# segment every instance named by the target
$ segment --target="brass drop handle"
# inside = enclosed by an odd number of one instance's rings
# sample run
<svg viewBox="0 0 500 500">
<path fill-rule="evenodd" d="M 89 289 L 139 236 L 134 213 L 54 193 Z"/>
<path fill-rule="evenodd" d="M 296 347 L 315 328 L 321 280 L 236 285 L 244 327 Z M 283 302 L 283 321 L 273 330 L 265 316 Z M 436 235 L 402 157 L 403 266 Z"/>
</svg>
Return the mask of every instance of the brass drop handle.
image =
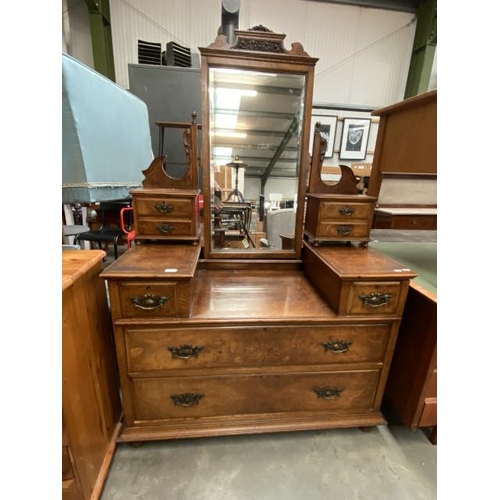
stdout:
<svg viewBox="0 0 500 500">
<path fill-rule="evenodd" d="M 392 296 L 391 294 L 386 294 L 377 292 L 373 292 L 367 295 L 365 294 L 360 295 L 359 297 L 363 304 L 374 308 L 383 306 L 388 303 Z"/>
<path fill-rule="evenodd" d="M 146 310 L 152 310 L 163 306 L 169 298 L 165 296 L 160 296 L 158 297 L 151 294 L 144 294 L 146 295 L 135 297 L 130 298 L 135 307 Z"/>
<path fill-rule="evenodd" d="M 323 399 L 327 400 L 331 400 L 339 398 L 343 390 L 342 388 L 327 386 L 326 387 L 316 388 L 315 387 L 314 391 L 317 395 L 317 397 Z"/>
<path fill-rule="evenodd" d="M 346 206 L 338 210 L 342 216 L 352 216 L 355 212 L 356 211 L 352 208 L 348 206 Z"/>
<path fill-rule="evenodd" d="M 172 205 L 166 204 L 163 200 L 161 204 L 155 204 L 154 207 L 157 211 L 157 212 L 162 213 L 162 214 L 171 212 L 174 208 L 174 206 Z"/>
<path fill-rule="evenodd" d="M 174 225 L 166 224 L 162 224 L 158 226 L 159 233 L 160 232 L 165 233 L 167 234 L 173 231 L 175 227 Z"/>
<path fill-rule="evenodd" d="M 190 407 L 200 403 L 199 402 L 205 395 L 202 393 L 184 393 L 180 394 L 171 395 L 170 397 L 174 402 L 175 405 L 186 407 Z"/>
<path fill-rule="evenodd" d="M 337 229 L 338 234 L 341 236 L 347 236 L 347 235 L 351 234 L 352 228 L 351 226 L 340 225 Z"/>
<path fill-rule="evenodd" d="M 185 359 L 189 359 L 193 357 L 197 357 L 200 352 L 204 349 L 204 346 L 193 346 L 186 344 L 177 347 L 175 346 L 166 348 L 172 353 L 172 358 Z"/>
<path fill-rule="evenodd" d="M 321 343 L 324 347 L 325 351 L 330 351 L 336 354 L 344 353 L 348 351 L 353 342 L 349 341 L 345 341 L 338 339 L 335 340 L 327 342 L 321 342 Z"/>
</svg>

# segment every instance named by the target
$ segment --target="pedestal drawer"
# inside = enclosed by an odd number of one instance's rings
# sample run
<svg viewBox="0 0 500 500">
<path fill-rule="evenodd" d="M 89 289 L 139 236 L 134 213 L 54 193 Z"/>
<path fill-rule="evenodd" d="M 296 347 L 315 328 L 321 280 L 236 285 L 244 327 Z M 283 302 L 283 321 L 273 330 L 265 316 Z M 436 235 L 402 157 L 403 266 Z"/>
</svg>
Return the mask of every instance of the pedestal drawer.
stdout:
<svg viewBox="0 0 500 500">
<path fill-rule="evenodd" d="M 399 282 L 352 282 L 349 287 L 349 292 L 347 304 L 347 314 L 395 314 L 398 310 L 402 284 Z"/>
<path fill-rule="evenodd" d="M 327 364 L 341 364 L 365 362 L 382 363 L 385 353 L 390 330 L 390 324 L 372 324 L 367 325 L 312 326 L 296 327 L 229 327 L 188 329 L 184 328 L 152 328 L 124 327 L 128 368 L 129 372 L 136 372 L 190 368 L 257 366 L 310 365 Z"/>
<path fill-rule="evenodd" d="M 245 375 L 151 378 L 139 378 L 132 381 L 134 396 L 136 421 L 158 420 L 176 418 L 233 415 L 260 414 L 282 412 L 332 410 L 332 412 L 357 409 L 368 410 L 373 407 L 374 396 L 379 378 L 379 370 L 346 372 L 329 372 L 290 374 Z"/>
<path fill-rule="evenodd" d="M 190 307 L 190 282 L 175 281 L 173 282 L 121 282 L 119 288 L 120 297 L 121 317 L 128 318 L 180 317 L 189 317 Z"/>
</svg>

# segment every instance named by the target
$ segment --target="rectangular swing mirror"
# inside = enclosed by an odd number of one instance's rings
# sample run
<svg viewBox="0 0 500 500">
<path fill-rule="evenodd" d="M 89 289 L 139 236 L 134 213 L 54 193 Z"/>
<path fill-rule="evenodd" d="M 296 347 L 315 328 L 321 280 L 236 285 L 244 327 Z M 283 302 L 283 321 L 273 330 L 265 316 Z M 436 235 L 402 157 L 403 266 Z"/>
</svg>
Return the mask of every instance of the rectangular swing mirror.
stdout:
<svg viewBox="0 0 500 500">
<path fill-rule="evenodd" d="M 317 59 L 309 57 L 298 43 L 292 44 L 292 50 L 288 51 L 282 46 L 285 35 L 275 34 L 261 26 L 248 31 L 236 31 L 236 42 L 230 47 L 222 34 L 209 48 L 200 48 L 202 60 L 203 138 L 202 163 L 205 206 L 204 215 L 205 258 L 258 259 L 299 259 L 303 226 L 305 186 L 309 161 L 308 151 L 314 69 Z"/>
</svg>

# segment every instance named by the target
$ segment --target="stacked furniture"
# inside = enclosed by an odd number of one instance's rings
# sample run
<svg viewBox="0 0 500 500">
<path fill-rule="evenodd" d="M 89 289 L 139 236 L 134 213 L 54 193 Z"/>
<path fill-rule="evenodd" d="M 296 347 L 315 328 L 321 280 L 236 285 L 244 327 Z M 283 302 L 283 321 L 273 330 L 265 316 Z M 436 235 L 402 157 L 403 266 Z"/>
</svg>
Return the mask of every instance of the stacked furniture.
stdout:
<svg viewBox="0 0 500 500">
<path fill-rule="evenodd" d="M 309 137 L 315 60 L 296 42 L 289 51 L 283 47 L 284 36 L 259 26 L 247 31 L 237 31 L 233 46 L 221 34 L 209 48 L 201 48 L 203 91 L 203 237 L 197 240 L 152 237 L 147 231 L 142 242 L 124 253 L 100 275 L 108 282 L 123 401 L 124 419 L 119 441 L 139 442 L 149 440 L 346 427 L 367 429 L 386 422 L 380 408 L 409 286 L 416 273 L 372 249 L 337 241 L 315 246 L 303 240 Z M 214 113 L 213 84 L 218 81 L 234 89 L 255 84 L 260 90 L 241 106 L 256 106 L 243 112 L 245 119 L 265 108 L 257 95 L 277 92 L 285 103 L 291 95 L 301 116 L 283 108 L 283 115 L 303 122 L 302 128 L 286 127 L 286 143 L 299 141 L 297 164 L 297 206 L 294 229 L 286 248 L 278 249 L 220 247 L 217 242 L 216 223 L 217 209 L 213 202 Z M 181 194 L 194 187 L 181 179 L 170 187 Z M 158 187 L 158 205 L 168 204 L 170 193 Z M 232 141 L 233 154 L 250 146 Z M 140 193 L 132 192 L 135 206 L 141 201 Z M 279 99 L 272 95 L 269 103 Z"/>
<path fill-rule="evenodd" d="M 373 225 L 375 229 L 437 230 L 437 90 L 433 90 L 372 112 L 373 116 L 379 116 L 380 120 L 371 174 L 367 194 L 378 198 Z"/>
<path fill-rule="evenodd" d="M 437 282 L 436 278 L 437 244 L 433 242 L 417 241 L 428 239 L 407 236 L 412 233 L 435 234 L 437 227 L 437 90 L 432 90 L 371 113 L 381 118 L 368 193 L 379 197 L 375 212 L 373 228 L 391 230 L 400 242 L 375 242 L 370 245 L 378 251 L 407 265 L 419 273 L 419 277 L 411 283 L 385 395 L 387 407 L 401 418 L 410 429 L 431 428 L 430 440 L 437 443 Z"/>
<path fill-rule="evenodd" d="M 107 305 L 105 285 L 99 276 L 103 269 L 104 250 L 63 250 L 62 255 L 62 490 L 63 500 L 86 500 L 99 498 L 113 455 L 116 439 L 120 429 L 121 409 L 118 374 L 115 357 L 112 322 Z"/>
</svg>

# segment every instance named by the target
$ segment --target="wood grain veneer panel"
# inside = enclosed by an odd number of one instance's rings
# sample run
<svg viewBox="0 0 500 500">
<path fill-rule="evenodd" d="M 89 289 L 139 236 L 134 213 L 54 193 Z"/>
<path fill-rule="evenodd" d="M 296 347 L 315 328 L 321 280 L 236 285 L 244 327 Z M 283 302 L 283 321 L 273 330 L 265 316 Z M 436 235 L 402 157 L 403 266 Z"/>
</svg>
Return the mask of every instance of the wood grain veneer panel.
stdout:
<svg viewBox="0 0 500 500">
<path fill-rule="evenodd" d="M 379 377 L 379 370 L 364 371 L 308 373 L 300 374 L 268 374 L 191 377 L 143 378 L 133 380 L 135 397 L 136 417 L 138 421 L 193 417 L 290 412 L 313 410 L 329 410 L 333 412 L 355 408 L 359 411 L 372 409 L 374 396 Z M 203 395 L 199 402 L 188 407 L 175 404 L 172 397 L 187 394 Z M 327 387 L 339 389 L 341 395 L 328 399 L 320 398 L 316 391 Z"/>
</svg>

